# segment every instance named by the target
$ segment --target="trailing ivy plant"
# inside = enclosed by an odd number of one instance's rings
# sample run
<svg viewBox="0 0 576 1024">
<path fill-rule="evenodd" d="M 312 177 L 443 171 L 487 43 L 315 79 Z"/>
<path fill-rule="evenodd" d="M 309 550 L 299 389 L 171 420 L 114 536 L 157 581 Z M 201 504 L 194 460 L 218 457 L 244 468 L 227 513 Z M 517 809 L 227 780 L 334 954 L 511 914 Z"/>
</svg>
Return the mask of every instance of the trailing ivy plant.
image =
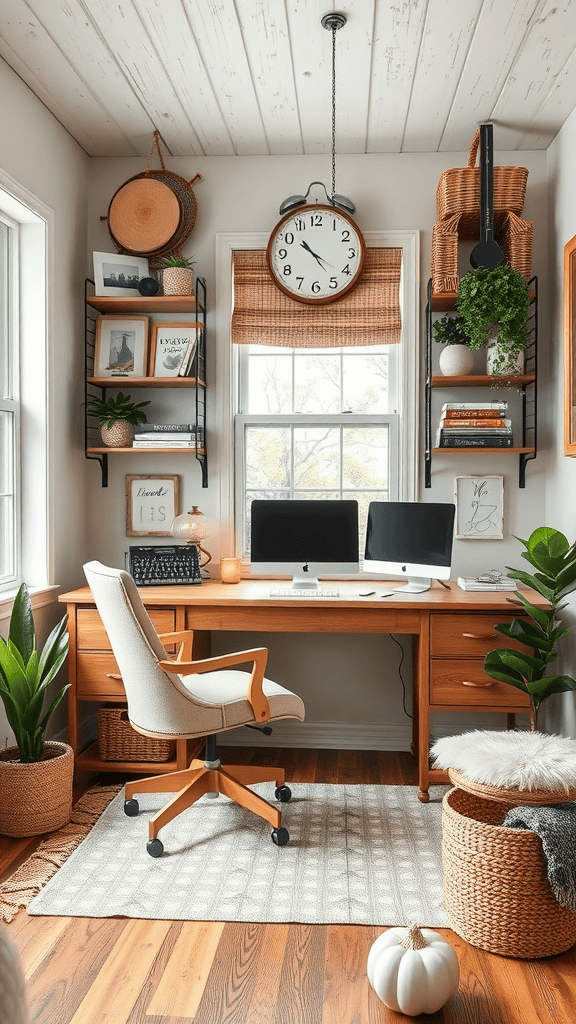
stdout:
<svg viewBox="0 0 576 1024">
<path fill-rule="evenodd" d="M 527 318 L 530 301 L 530 296 L 522 275 L 512 267 L 503 265 L 492 269 L 479 267 L 465 274 L 460 283 L 456 304 L 458 314 L 469 337 L 468 346 L 472 349 L 478 349 L 487 343 L 488 337 L 497 333 L 494 372 L 502 374 L 513 372 L 517 357 L 529 344 Z"/>
<path fill-rule="evenodd" d="M 486 673 L 491 677 L 509 684 L 527 693 L 530 697 L 534 714 L 534 728 L 537 728 L 538 711 L 543 701 L 554 693 L 576 690 L 576 680 L 567 675 L 547 674 L 548 666 L 557 659 L 556 646 L 558 641 L 574 627 L 563 627 L 558 618 L 558 612 L 567 605 L 559 603 L 576 588 L 576 544 L 570 544 L 563 534 L 553 528 L 539 527 L 526 540 L 516 537 L 525 548 L 521 555 L 537 570 L 534 574 L 508 567 L 510 577 L 520 581 L 537 592 L 549 602 L 549 608 L 536 608 L 529 598 L 520 592 L 508 600 L 523 607 L 530 619 L 516 619 L 493 626 L 499 633 L 533 650 L 531 654 L 507 648 L 493 650 L 486 655 L 484 666 Z"/>
</svg>

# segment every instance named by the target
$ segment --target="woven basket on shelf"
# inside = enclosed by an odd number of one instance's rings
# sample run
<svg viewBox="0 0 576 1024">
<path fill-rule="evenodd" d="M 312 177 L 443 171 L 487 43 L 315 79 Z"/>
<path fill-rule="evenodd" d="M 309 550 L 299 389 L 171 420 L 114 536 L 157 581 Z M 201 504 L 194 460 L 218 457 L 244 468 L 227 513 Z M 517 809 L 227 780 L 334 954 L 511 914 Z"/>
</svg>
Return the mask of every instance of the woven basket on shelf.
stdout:
<svg viewBox="0 0 576 1024">
<path fill-rule="evenodd" d="M 168 761 L 174 756 L 176 745 L 174 740 L 156 739 L 142 735 L 134 730 L 130 724 L 127 712 L 127 705 L 117 704 L 101 705 L 98 711 L 98 743 L 100 756 L 103 761 L 132 762 L 141 762 L 145 761 L 160 762 Z"/>
<path fill-rule="evenodd" d="M 505 827 L 501 824 L 512 804 L 479 796 L 457 787 L 448 792 L 443 799 L 442 830 L 442 851 L 444 874 L 444 899 L 450 927 L 467 942 L 490 952 L 506 956 L 531 959 L 554 955 L 569 950 L 576 941 L 576 914 L 561 905 L 554 897 L 547 878 L 547 865 L 540 838 L 534 832 Z"/>
<path fill-rule="evenodd" d="M 461 237 L 460 230 L 461 216 L 455 215 L 445 220 L 436 222 L 432 231 L 431 266 L 432 290 L 434 294 L 445 292 L 457 292 L 459 287 L 458 264 L 458 244 Z M 496 233 L 496 241 L 500 244 L 505 256 L 505 263 L 519 272 L 527 283 L 531 275 L 533 251 L 533 223 L 518 216 L 510 211 L 504 217 L 500 228 Z"/>
<path fill-rule="evenodd" d="M 477 129 L 470 147 L 467 168 L 450 168 L 443 172 L 438 183 L 436 195 L 437 220 L 445 220 L 458 213 L 461 218 L 459 232 L 461 239 L 475 240 L 479 237 L 480 225 L 480 168 L 475 166 L 480 142 L 480 128 Z M 510 211 L 518 216 L 522 214 L 526 193 L 528 171 L 525 167 L 507 166 L 493 166 L 493 204 L 495 233 L 501 227 L 506 213 Z"/>
</svg>

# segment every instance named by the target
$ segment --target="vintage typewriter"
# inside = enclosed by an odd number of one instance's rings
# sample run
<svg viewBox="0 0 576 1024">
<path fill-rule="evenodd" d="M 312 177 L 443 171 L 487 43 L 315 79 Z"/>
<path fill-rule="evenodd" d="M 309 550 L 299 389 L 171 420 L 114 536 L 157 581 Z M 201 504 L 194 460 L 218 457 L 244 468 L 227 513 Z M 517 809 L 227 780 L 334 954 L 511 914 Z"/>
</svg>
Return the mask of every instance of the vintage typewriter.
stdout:
<svg viewBox="0 0 576 1024">
<path fill-rule="evenodd" d="M 200 570 L 198 550 L 193 544 L 184 546 L 129 546 L 129 571 L 138 586 L 156 585 L 197 584 L 203 582 Z"/>
</svg>

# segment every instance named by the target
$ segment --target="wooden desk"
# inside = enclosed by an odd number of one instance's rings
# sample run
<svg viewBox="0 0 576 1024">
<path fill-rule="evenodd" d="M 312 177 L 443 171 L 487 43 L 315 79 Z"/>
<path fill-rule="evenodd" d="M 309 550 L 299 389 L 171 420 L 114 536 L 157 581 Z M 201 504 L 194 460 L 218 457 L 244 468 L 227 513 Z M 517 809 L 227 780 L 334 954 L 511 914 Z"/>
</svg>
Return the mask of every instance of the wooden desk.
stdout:
<svg viewBox="0 0 576 1024">
<path fill-rule="evenodd" d="M 208 656 L 211 630 L 302 633 L 411 634 L 414 648 L 413 752 L 419 763 L 419 798 L 426 802 L 430 784 L 449 781 L 445 772 L 430 769 L 428 756 L 430 711 L 506 712 L 509 726 L 513 726 L 515 711 L 529 711 L 530 700 L 522 691 L 489 678 L 483 671 L 483 659 L 489 649 L 516 645 L 493 630 L 494 623 L 514 618 L 518 610 L 507 601 L 507 593 L 469 593 L 451 582 L 448 589 L 436 583 L 424 594 L 376 598 L 358 597 L 362 582 L 339 583 L 340 599 L 269 598 L 270 583 L 247 580 L 235 586 L 211 581 L 196 586 L 140 587 L 141 596 L 159 633 L 194 628 L 194 657 Z M 78 749 L 78 705 L 80 701 L 121 702 L 126 699 L 121 681 L 109 677 L 119 673 L 88 586 L 59 597 L 68 608 L 70 641 L 69 668 L 69 731 L 79 769 L 117 771 L 119 763 L 100 761 L 96 743 L 81 753 Z M 176 759 L 168 763 L 121 764 L 122 770 L 149 774 L 184 768 L 191 753 L 186 741 L 178 741 Z M 534 605 L 547 607 L 543 599 L 530 590 Z M 391 589 L 391 584 L 375 584 L 375 589 Z"/>
</svg>

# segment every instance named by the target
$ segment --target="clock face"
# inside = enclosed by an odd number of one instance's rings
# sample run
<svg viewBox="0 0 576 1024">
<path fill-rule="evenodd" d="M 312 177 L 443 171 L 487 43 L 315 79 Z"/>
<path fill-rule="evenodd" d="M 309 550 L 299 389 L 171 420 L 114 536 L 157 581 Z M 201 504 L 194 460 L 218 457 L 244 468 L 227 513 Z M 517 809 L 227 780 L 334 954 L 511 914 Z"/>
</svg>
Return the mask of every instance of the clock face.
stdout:
<svg viewBox="0 0 576 1024">
<path fill-rule="evenodd" d="M 299 301 L 314 304 L 326 303 L 339 298 L 357 283 L 363 264 L 365 249 L 363 236 L 351 217 L 330 206 L 311 205 L 296 209 L 281 220 L 271 234 L 267 251 L 268 266 L 277 286 L 288 295 Z"/>
</svg>

